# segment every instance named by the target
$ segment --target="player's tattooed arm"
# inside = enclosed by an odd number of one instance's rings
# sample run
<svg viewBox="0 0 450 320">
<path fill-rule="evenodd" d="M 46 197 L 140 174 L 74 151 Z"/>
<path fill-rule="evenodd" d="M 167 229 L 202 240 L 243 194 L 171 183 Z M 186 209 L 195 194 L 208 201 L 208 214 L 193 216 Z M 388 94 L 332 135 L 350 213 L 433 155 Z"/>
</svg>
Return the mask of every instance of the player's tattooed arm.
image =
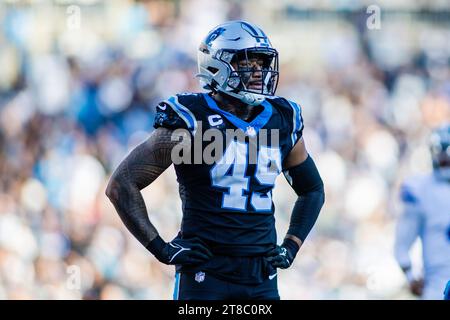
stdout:
<svg viewBox="0 0 450 320">
<path fill-rule="evenodd" d="M 161 262 L 167 264 L 194 265 L 210 259 L 212 254 L 199 238 L 173 240 L 167 244 L 159 235 L 157 230 L 149 220 L 144 200 L 140 191 L 151 183 L 172 164 L 172 149 L 179 143 L 190 144 L 190 139 L 185 139 L 185 135 L 176 135 L 177 139 L 172 139 L 174 131 L 161 127 L 154 131 L 146 141 L 134 149 L 122 162 L 113 174 L 106 190 L 107 195 L 114 205 L 120 217 L 130 232 Z"/>
<path fill-rule="evenodd" d="M 106 194 L 113 204 L 121 219 L 130 232 L 145 246 L 158 236 L 158 232 L 149 219 L 144 200 L 140 191 L 150 184 L 172 164 L 171 157 L 171 150 L 179 142 L 171 140 L 172 130 L 165 128 L 157 128 L 150 136 L 147 140 L 135 148 L 119 165 L 112 175 L 106 190 Z"/>
</svg>

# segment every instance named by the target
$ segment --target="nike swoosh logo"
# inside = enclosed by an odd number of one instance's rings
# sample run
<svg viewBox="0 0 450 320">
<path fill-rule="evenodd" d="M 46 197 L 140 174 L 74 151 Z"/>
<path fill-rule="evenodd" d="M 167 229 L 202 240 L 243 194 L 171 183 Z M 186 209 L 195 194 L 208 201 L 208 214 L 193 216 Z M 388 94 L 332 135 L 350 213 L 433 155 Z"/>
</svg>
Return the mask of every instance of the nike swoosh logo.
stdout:
<svg viewBox="0 0 450 320">
<path fill-rule="evenodd" d="M 166 105 L 158 105 L 158 109 L 159 108 L 164 111 L 165 109 L 166 111 Z"/>
<path fill-rule="evenodd" d="M 269 275 L 269 280 L 270 280 L 274 279 L 277 275 L 277 273 L 276 273 L 272 275 Z"/>
</svg>

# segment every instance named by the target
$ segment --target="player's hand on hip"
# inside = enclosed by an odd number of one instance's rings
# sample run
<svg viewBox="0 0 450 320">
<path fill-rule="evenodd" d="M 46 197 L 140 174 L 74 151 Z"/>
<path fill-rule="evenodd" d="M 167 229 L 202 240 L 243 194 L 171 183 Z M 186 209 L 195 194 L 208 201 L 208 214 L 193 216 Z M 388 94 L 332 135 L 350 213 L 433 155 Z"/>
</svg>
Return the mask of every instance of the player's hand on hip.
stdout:
<svg viewBox="0 0 450 320">
<path fill-rule="evenodd" d="M 152 241 L 147 247 L 160 262 L 171 265 L 193 265 L 208 261 L 213 255 L 201 239 L 197 238 L 181 239 L 177 238 L 168 243 L 164 242 L 159 236 Z"/>
<path fill-rule="evenodd" d="M 278 268 L 284 269 L 289 268 L 292 264 L 299 249 L 299 247 L 296 242 L 290 239 L 285 239 L 281 246 L 278 245 L 266 254 L 266 259 L 273 267 Z"/>
</svg>

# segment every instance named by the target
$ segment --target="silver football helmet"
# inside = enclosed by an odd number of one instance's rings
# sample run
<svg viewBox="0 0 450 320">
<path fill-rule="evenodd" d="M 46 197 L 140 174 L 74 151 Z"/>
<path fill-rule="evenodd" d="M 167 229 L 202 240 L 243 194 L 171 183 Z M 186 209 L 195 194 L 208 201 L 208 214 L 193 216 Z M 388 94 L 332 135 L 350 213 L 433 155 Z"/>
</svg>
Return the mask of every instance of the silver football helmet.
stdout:
<svg viewBox="0 0 450 320">
<path fill-rule="evenodd" d="M 450 181 L 450 124 L 446 124 L 436 129 L 435 129 L 431 135 L 430 142 L 430 147 L 434 170 L 437 175 L 441 178 Z"/>
<path fill-rule="evenodd" d="M 258 105 L 268 96 L 274 96 L 278 82 L 278 52 L 274 49 L 265 33 L 256 25 L 243 21 L 231 21 L 220 25 L 211 30 L 199 46 L 198 57 L 198 77 L 201 85 L 205 89 L 222 92 L 236 98 L 249 105 Z M 249 81 L 256 72 L 260 77 L 256 84 L 249 84 Z M 257 68 L 253 62 L 257 59 L 258 61 Z"/>
</svg>

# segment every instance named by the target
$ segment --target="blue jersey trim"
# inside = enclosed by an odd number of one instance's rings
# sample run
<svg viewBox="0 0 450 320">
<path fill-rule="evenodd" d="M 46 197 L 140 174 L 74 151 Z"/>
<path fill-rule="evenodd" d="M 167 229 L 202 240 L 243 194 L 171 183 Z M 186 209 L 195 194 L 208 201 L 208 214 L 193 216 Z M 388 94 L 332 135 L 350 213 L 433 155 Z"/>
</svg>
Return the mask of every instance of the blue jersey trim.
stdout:
<svg viewBox="0 0 450 320">
<path fill-rule="evenodd" d="M 287 100 L 291 106 L 293 110 L 293 129 L 291 134 L 292 146 L 294 146 L 299 138 L 297 132 L 301 129 L 302 125 L 301 114 L 301 110 L 300 106 L 296 103 L 292 101 Z"/>
<path fill-rule="evenodd" d="M 203 95 L 209 107 L 220 114 L 221 114 L 234 125 L 238 128 L 246 132 L 249 127 L 252 127 L 256 133 L 263 127 L 267 124 L 272 115 L 273 109 L 272 111 L 272 106 L 266 99 L 260 104 L 265 108 L 252 122 L 247 122 L 228 112 L 218 107 L 217 103 L 207 94 L 205 92 Z"/>
<path fill-rule="evenodd" d="M 175 277 L 175 282 L 173 296 L 173 300 L 179 300 L 179 295 L 180 277 L 180 273 L 178 272 L 176 272 Z"/>
<path fill-rule="evenodd" d="M 182 118 L 188 127 L 188 129 L 193 131 L 194 135 L 197 128 L 197 123 L 194 114 L 187 108 L 181 104 L 176 96 L 172 96 L 165 101 L 165 102 L 170 105 L 175 112 Z"/>
</svg>

